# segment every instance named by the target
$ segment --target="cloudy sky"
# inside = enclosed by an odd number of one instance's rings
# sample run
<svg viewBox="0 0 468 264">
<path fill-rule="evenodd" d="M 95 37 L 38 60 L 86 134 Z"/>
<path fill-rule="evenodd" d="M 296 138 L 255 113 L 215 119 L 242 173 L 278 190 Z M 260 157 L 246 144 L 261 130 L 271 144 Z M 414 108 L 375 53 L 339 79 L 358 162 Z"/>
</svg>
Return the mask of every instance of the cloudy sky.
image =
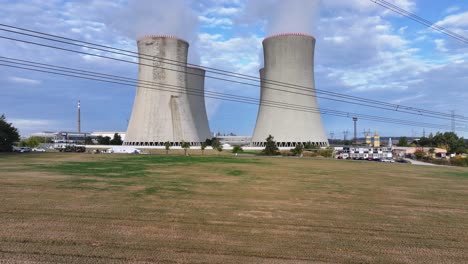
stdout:
<svg viewBox="0 0 468 264">
<path fill-rule="evenodd" d="M 178 36 L 190 42 L 189 58 L 191 63 L 257 76 L 262 64 L 262 40 L 272 34 L 287 32 L 301 32 L 314 35 L 317 41 L 315 63 L 316 88 L 356 96 L 447 113 L 455 109 L 456 114 L 468 116 L 468 45 L 387 10 L 368 0 L 217 0 L 190 1 L 186 0 L 120 0 L 116 1 L 92 0 L 69 1 L 61 0 L 36 0 L 22 1 L 0 0 L 0 23 L 17 26 L 85 41 L 136 51 L 136 38 L 146 34 L 168 34 Z M 0 66 L 0 111 L 25 135 L 41 131 L 76 130 L 76 102 L 81 99 L 82 111 L 82 131 L 125 131 L 131 112 L 136 87 L 124 86 L 28 71 Z M 89 70 L 132 78 L 137 78 L 137 65 L 113 61 L 4 39 L 0 39 L 0 56 Z M 468 37 L 468 3 L 462 0 L 442 1 L 402 0 L 388 1 L 461 35 Z M 251 135 L 259 106 L 208 99 L 207 107 L 211 131 Z M 362 107 L 319 98 L 320 107 L 330 109 L 445 125 L 450 129 L 450 120 L 431 119 L 418 116 Z M 358 124 L 359 132 L 369 129 L 385 136 L 421 136 L 423 127 L 405 126 L 360 120 Z M 206 79 L 206 90 L 229 93 L 258 98 L 260 88 Z M 352 120 L 345 118 L 322 115 L 327 134 L 334 133 L 334 138 L 342 138 L 344 130 L 352 130 Z M 0 31 L 0 35 L 45 43 L 51 43 L 4 31 Z M 74 50 L 106 54 L 78 47 L 66 46 Z M 467 123 L 458 122 L 457 126 L 468 130 Z M 426 133 L 438 131 L 426 127 Z M 458 132 L 466 138 L 468 132 Z"/>
</svg>

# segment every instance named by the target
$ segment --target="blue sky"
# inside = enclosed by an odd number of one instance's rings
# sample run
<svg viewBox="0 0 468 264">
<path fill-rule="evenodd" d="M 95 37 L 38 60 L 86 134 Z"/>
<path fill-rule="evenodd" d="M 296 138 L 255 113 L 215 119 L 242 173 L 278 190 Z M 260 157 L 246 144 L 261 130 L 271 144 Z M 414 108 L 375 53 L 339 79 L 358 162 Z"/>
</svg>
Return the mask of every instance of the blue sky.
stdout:
<svg viewBox="0 0 468 264">
<path fill-rule="evenodd" d="M 190 42 L 189 58 L 191 63 L 258 76 L 262 63 L 262 39 L 269 35 L 284 32 L 301 32 L 313 35 L 317 38 L 315 64 L 316 88 L 346 94 L 448 113 L 453 110 L 462 115 L 468 116 L 468 45 L 427 28 L 404 17 L 395 14 L 367 0 L 287 0 L 255 0 L 215 0 L 193 1 L 183 0 L 161 1 L 157 0 L 119 1 L 88 0 L 76 1 L 50 0 L 10 1 L 0 0 L 0 23 L 19 26 L 44 32 L 136 51 L 136 38 L 145 34 L 165 34 L 176 35 Z M 0 111 L 25 135 L 41 131 L 76 130 L 76 102 L 81 99 L 82 111 L 82 131 L 125 131 L 132 107 L 136 88 L 31 72 L 0 66 Z M 0 38 L 0 56 L 9 57 L 89 70 L 133 78 L 137 77 L 137 65 L 123 63 L 8 41 Z M 390 2 L 464 36 L 468 36 L 468 2 L 462 1 L 395 0 Z M 251 135 L 255 124 L 258 106 L 206 99 L 211 131 Z M 417 116 L 360 107 L 319 98 L 319 107 L 416 121 L 450 125 L 450 120 L 427 119 Z M 358 131 L 369 129 L 388 136 L 421 136 L 423 128 L 359 120 Z M 206 79 L 206 89 L 258 98 L 259 88 Z M 327 133 L 341 138 L 344 130 L 352 130 L 352 120 L 324 115 L 322 117 Z M 0 36 L 19 36 L 1 31 Z M 468 132 L 459 132 L 464 138 L 468 137 Z M 438 131 L 427 127 L 426 133 Z M 467 123 L 459 123 L 461 127 L 467 128 Z"/>
</svg>

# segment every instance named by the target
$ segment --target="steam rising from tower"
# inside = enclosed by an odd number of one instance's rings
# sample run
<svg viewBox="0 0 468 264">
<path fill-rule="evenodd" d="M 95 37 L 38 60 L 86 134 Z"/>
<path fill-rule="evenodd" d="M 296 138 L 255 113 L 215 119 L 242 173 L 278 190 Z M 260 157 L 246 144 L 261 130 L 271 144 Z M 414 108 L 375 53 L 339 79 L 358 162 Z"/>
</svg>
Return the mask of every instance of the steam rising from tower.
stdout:
<svg viewBox="0 0 468 264">
<path fill-rule="evenodd" d="M 324 131 L 315 95 L 314 72 L 314 58 L 315 38 L 309 35 L 293 33 L 295 34 L 280 34 L 269 37 L 263 41 L 264 53 L 264 68 L 260 70 L 261 82 L 261 101 L 269 101 L 278 102 L 284 105 L 298 105 L 305 110 L 296 110 L 273 107 L 264 104 L 260 104 L 255 128 L 252 140 L 252 146 L 264 146 L 265 140 L 269 135 L 273 135 L 279 147 L 292 147 L 309 142 L 317 146 L 328 146 L 328 141 Z"/>
</svg>

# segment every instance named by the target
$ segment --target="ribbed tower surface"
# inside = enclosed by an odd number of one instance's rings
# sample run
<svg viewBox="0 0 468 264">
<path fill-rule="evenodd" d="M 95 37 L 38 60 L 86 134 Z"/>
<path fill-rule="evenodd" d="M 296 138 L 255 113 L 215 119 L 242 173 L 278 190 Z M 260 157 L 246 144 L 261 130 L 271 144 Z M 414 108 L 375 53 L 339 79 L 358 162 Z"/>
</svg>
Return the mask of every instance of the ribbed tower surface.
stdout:
<svg viewBox="0 0 468 264">
<path fill-rule="evenodd" d="M 141 38 L 137 41 L 139 55 L 139 78 L 132 112 L 124 144 L 136 146 L 162 146 L 167 141 L 174 145 L 180 145 L 182 141 L 189 142 L 193 145 L 197 145 L 206 139 L 200 137 L 190 103 L 190 99 L 187 94 L 188 78 L 186 72 L 186 67 L 189 42 L 170 36 L 163 36 L 152 35 Z"/>
<path fill-rule="evenodd" d="M 193 119 L 195 122 L 196 130 L 201 141 L 202 142 L 207 139 L 211 139 L 211 134 L 209 126 L 205 104 L 204 91 L 205 70 L 200 68 L 194 67 L 187 67 L 187 82 L 188 100 L 190 108 L 190 111 L 193 115 Z"/>
<path fill-rule="evenodd" d="M 264 146 L 266 139 L 269 135 L 273 136 L 279 147 L 291 147 L 309 142 L 317 146 L 328 146 L 328 142 L 319 113 L 314 111 L 318 111 L 318 104 L 315 95 L 314 66 L 314 58 L 315 38 L 309 35 L 297 33 L 289 33 L 271 36 L 263 40 L 264 56 L 264 68 L 260 70 L 261 82 L 261 99 L 255 128 L 252 139 L 252 146 Z"/>
</svg>

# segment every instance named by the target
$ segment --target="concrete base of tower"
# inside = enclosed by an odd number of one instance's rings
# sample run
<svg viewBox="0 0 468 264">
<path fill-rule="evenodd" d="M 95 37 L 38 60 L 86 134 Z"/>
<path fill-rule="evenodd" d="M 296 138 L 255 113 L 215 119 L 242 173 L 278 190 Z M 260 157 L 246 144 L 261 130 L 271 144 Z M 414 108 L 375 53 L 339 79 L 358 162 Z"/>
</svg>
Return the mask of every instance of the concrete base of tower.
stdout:
<svg viewBox="0 0 468 264">
<path fill-rule="evenodd" d="M 165 146 L 165 143 L 167 142 L 124 142 L 123 146 L 145 146 L 152 147 Z M 180 146 L 181 146 L 183 142 L 169 142 L 171 147 Z M 203 143 L 201 142 L 187 142 L 191 145 L 189 146 L 199 146 Z"/>
<path fill-rule="evenodd" d="M 328 147 L 330 143 L 326 142 L 314 142 L 310 141 L 308 142 L 276 142 L 276 146 L 279 148 L 293 148 L 299 145 L 306 146 L 304 145 L 310 144 L 313 146 L 318 148 L 323 147 Z M 265 147 L 266 143 L 267 142 L 252 142 L 251 145 L 253 147 Z"/>
</svg>

